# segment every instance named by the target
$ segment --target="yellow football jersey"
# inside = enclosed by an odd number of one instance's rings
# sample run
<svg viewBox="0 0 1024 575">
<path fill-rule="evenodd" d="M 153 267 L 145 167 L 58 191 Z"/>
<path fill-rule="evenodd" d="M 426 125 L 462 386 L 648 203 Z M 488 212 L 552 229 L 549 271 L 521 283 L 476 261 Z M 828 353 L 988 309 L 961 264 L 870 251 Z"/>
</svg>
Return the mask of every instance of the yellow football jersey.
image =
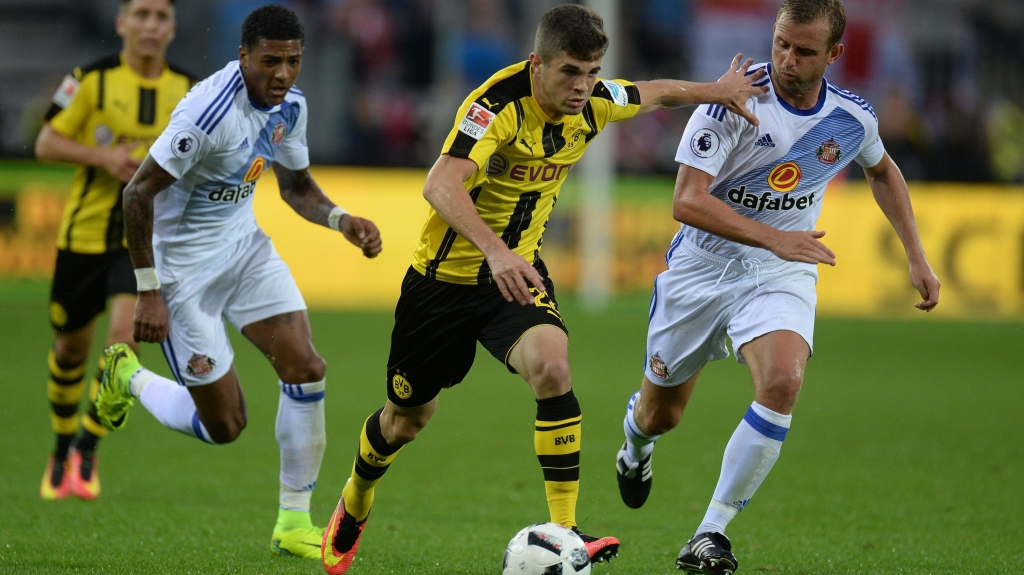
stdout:
<svg viewBox="0 0 1024 575">
<path fill-rule="evenodd" d="M 496 73 L 467 98 L 459 110 L 455 124 L 444 145 L 442 153 L 474 161 L 480 169 L 464 184 L 481 218 L 511 249 L 533 264 L 538 258 L 546 225 L 562 184 L 591 141 L 608 123 L 633 117 L 639 112 L 640 94 L 633 84 L 620 80 L 599 80 L 581 114 L 567 116 L 559 123 L 553 123 L 542 111 L 533 95 L 531 67 L 528 61 L 510 66 Z M 413 268 L 428 277 L 456 284 L 491 283 L 490 271 L 482 252 L 458 234 L 431 208 L 414 253 Z"/>
<path fill-rule="evenodd" d="M 55 95 L 46 119 L 55 131 L 79 143 L 90 146 L 112 147 L 123 143 L 135 147 L 131 155 L 141 161 L 145 158 L 151 145 L 167 126 L 174 108 L 190 89 L 193 83 L 191 76 L 166 64 L 159 78 L 149 79 L 137 75 L 125 62 L 122 55 L 117 54 L 80 68 L 66 77 Z M 59 249 L 88 254 L 104 253 L 124 246 L 123 217 L 121 200 L 124 183 L 102 168 L 80 165 L 77 169 L 71 193 L 64 212 L 57 243 Z"/>
</svg>

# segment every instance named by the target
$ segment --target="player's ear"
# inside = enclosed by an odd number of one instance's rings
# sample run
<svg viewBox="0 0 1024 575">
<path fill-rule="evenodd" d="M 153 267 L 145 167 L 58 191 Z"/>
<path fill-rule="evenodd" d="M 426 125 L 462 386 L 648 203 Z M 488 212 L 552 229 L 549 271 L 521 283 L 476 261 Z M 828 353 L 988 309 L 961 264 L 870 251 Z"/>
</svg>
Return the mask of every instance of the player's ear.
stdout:
<svg viewBox="0 0 1024 575">
<path fill-rule="evenodd" d="M 244 46 L 240 45 L 238 49 L 239 60 L 240 64 L 243 68 L 247 67 L 248 61 L 248 54 Z"/>
<path fill-rule="evenodd" d="M 119 37 L 123 38 L 125 37 L 124 24 L 124 10 L 119 8 L 118 14 L 115 20 L 115 28 L 116 32 Z"/>
<path fill-rule="evenodd" d="M 542 63 L 540 56 L 533 51 L 529 56 L 529 60 L 531 64 L 531 72 L 535 73 L 539 72 L 540 67 Z"/>
<path fill-rule="evenodd" d="M 829 50 L 829 52 L 827 64 L 830 65 L 834 64 L 840 57 L 844 53 L 845 49 L 844 45 L 842 43 L 838 43 Z"/>
</svg>

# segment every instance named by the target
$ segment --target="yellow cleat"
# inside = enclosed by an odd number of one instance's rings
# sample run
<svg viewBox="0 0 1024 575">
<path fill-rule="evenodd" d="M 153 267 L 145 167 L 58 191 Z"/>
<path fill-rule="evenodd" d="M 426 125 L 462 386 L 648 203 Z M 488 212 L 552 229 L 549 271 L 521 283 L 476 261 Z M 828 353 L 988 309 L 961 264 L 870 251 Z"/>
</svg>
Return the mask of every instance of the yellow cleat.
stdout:
<svg viewBox="0 0 1024 575">
<path fill-rule="evenodd" d="M 282 531 L 274 531 L 271 541 L 271 551 L 275 554 L 300 557 L 310 559 L 321 559 L 321 543 L 323 538 L 324 530 L 314 526 L 312 527 L 303 527 Z"/>
<path fill-rule="evenodd" d="M 106 349 L 104 353 L 105 359 L 105 367 L 101 384 L 96 399 L 97 414 L 100 421 L 108 430 L 115 431 L 123 428 L 126 422 L 128 411 L 134 404 L 135 398 L 131 395 L 129 383 L 131 376 L 142 367 L 137 357 L 128 345 L 121 343 L 117 343 Z"/>
</svg>

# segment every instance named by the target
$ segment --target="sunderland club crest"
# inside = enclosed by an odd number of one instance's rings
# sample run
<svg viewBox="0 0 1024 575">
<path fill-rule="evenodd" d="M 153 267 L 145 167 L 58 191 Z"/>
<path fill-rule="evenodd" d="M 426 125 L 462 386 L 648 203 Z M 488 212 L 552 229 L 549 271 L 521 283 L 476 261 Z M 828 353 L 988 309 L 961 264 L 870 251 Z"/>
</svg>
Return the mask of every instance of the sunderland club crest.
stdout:
<svg viewBox="0 0 1024 575">
<path fill-rule="evenodd" d="M 650 359 L 649 365 L 652 373 L 660 379 L 665 379 L 670 376 L 670 372 L 665 362 L 660 357 L 659 353 L 655 353 Z"/>
<path fill-rule="evenodd" d="M 187 373 L 193 377 L 197 377 L 205 375 L 211 372 L 216 364 L 214 359 L 202 354 L 194 353 L 189 360 L 186 369 Z"/>
<path fill-rule="evenodd" d="M 834 165 L 841 157 L 842 153 L 839 144 L 831 137 L 825 141 L 817 148 L 816 153 L 817 159 L 822 163 L 828 165 Z"/>
</svg>

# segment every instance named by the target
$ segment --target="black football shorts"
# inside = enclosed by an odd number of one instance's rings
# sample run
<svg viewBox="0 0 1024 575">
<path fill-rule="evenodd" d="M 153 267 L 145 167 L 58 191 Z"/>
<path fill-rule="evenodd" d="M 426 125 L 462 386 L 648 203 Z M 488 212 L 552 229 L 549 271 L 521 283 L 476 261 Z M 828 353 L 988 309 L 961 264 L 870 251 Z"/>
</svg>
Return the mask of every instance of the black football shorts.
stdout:
<svg viewBox="0 0 1024 575">
<path fill-rule="evenodd" d="M 410 267 L 404 279 L 397 307 L 387 372 L 387 391 L 389 400 L 402 407 L 415 407 L 428 403 L 443 389 L 460 383 L 473 365 L 477 340 L 496 358 L 514 373 L 508 362 L 509 352 L 527 331 L 539 325 L 552 325 L 568 333 L 558 310 L 553 286 L 543 262 L 538 260 L 535 267 L 543 278 L 546 291 L 542 292 L 533 288 L 534 302 L 528 305 L 505 301 L 496 284 L 466 285 L 449 283 L 426 277 Z"/>
<path fill-rule="evenodd" d="M 74 332 L 88 325 L 94 318 L 105 310 L 107 300 L 116 295 L 123 294 L 135 296 L 137 292 L 136 280 L 128 251 L 124 248 L 101 254 L 84 254 L 63 250 L 58 250 L 50 300 L 50 320 L 54 329 L 63 332 Z"/>
</svg>

